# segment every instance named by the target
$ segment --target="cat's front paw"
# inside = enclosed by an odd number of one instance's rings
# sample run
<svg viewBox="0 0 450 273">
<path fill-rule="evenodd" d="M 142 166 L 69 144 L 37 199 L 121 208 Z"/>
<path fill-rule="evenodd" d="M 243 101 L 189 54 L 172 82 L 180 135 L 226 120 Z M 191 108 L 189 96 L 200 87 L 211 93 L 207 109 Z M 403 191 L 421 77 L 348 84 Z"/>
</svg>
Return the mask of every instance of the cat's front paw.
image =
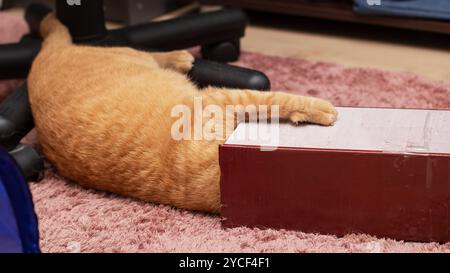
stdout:
<svg viewBox="0 0 450 273">
<path fill-rule="evenodd" d="M 309 122 L 326 126 L 332 126 L 337 121 L 338 113 L 334 106 L 329 102 L 321 99 L 313 98 L 305 98 L 307 101 L 303 110 L 301 111 L 296 111 L 290 114 L 290 119 L 294 124 L 298 125 L 304 122 Z"/>
<path fill-rule="evenodd" d="M 180 50 L 182 51 L 176 51 L 170 52 L 169 66 L 174 69 L 180 72 L 185 73 L 189 72 L 192 69 L 193 65 L 195 59 L 192 54 L 185 50 Z"/>
</svg>

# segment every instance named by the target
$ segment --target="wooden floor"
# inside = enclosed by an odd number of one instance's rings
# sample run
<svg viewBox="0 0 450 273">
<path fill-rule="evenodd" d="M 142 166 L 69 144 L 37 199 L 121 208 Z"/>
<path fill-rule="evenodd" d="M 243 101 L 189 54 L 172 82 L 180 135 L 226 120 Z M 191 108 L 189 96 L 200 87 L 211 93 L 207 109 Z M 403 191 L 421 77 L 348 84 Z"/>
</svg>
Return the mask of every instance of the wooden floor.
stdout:
<svg viewBox="0 0 450 273">
<path fill-rule="evenodd" d="M 371 67 L 394 71 L 405 71 L 412 72 L 430 79 L 450 82 L 450 36 L 361 25 L 305 18 L 250 12 L 251 25 L 248 27 L 246 35 L 241 42 L 243 50 L 253 51 L 271 55 L 291 57 L 337 63 L 350 66 L 361 67 Z M 10 12 L 20 15 L 24 12 L 19 9 L 15 9 Z M 114 28 L 118 25 L 110 25 Z"/>
<path fill-rule="evenodd" d="M 246 36 L 243 40 L 243 49 L 279 56 L 283 56 L 337 63 L 350 66 L 371 67 L 394 71 L 409 71 L 430 79 L 446 81 L 450 83 L 450 36 L 368 26 L 304 18 L 271 15 L 262 13 L 250 13 L 252 24 L 248 29 Z"/>
</svg>

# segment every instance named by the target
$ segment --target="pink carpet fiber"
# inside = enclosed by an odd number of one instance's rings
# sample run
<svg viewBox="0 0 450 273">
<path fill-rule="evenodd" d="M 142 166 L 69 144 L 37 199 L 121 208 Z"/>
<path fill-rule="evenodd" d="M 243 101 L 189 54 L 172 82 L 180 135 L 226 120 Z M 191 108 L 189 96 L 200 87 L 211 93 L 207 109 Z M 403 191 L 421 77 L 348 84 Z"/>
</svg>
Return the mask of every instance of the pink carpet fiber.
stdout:
<svg viewBox="0 0 450 273">
<path fill-rule="evenodd" d="M 263 230 L 243 228 L 224 230 L 221 226 L 219 217 L 174 209 L 170 207 L 144 203 L 113 195 L 85 189 L 60 177 L 49 167 L 43 182 L 31 185 L 40 224 L 42 251 L 47 252 L 70 252 L 74 251 L 91 252 L 450 252 L 450 244 L 443 245 L 402 242 L 365 235 L 349 235 L 343 238 L 289 231 Z M 245 53 L 237 64 L 262 70 L 269 75 L 272 80 L 274 90 L 284 90 L 298 94 L 311 95 L 329 99 L 337 105 L 354 106 L 379 106 L 450 109 L 450 84 L 429 81 L 408 73 L 396 73 L 364 68 L 349 68 L 333 64 L 294 59 L 271 57 L 253 53 Z M 0 42 L 15 41 L 26 28 L 20 18 L 12 18 L 0 13 Z M 3 96 L 7 93 L 5 83 L 3 89 Z"/>
</svg>

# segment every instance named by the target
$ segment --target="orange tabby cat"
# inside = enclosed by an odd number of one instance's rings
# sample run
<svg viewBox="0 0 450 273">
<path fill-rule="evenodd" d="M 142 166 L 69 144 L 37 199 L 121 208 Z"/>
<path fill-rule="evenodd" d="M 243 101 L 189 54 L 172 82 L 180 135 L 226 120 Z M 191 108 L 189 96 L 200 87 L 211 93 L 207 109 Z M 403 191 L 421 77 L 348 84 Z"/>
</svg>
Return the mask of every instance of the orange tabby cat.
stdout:
<svg viewBox="0 0 450 273">
<path fill-rule="evenodd" d="M 111 192 L 151 202 L 171 205 L 175 207 L 216 213 L 220 211 L 220 172 L 218 160 L 218 147 L 224 140 L 191 140 L 175 141 L 171 136 L 172 126 L 176 120 L 170 115 L 174 106 L 182 104 L 192 108 L 195 96 L 202 96 L 203 105 L 216 104 L 223 108 L 228 105 L 280 105 L 280 118 L 286 118 L 295 123 L 310 122 L 331 126 L 335 121 L 337 113 L 331 104 L 322 100 L 279 92 L 266 93 L 242 90 L 229 90 L 211 87 L 201 91 L 184 75 L 192 68 L 193 58 L 186 50 L 166 53 L 148 53 L 126 48 L 107 48 L 73 45 L 68 30 L 52 15 L 48 15 L 41 25 L 41 33 L 44 38 L 43 46 L 33 65 L 28 79 L 30 100 L 43 153 L 56 167 L 60 174 L 87 187 Z"/>
</svg>

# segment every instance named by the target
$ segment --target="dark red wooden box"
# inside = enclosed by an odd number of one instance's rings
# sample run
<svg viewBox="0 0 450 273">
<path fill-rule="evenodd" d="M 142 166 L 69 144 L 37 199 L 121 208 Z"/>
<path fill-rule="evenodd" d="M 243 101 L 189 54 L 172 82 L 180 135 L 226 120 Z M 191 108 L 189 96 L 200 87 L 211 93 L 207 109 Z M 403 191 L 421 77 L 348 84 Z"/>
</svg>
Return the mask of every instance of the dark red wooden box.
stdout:
<svg viewBox="0 0 450 273">
<path fill-rule="evenodd" d="M 347 108 L 340 108 L 340 119 L 335 127 L 329 128 L 312 125 L 297 127 L 282 123 L 279 129 L 279 148 L 272 151 L 263 151 L 259 140 L 237 139 L 234 135 L 220 149 L 220 162 L 222 173 L 221 187 L 223 226 L 228 227 L 244 226 L 296 230 L 311 233 L 331 234 L 341 236 L 354 233 L 362 233 L 401 240 L 431 242 L 450 242 L 450 111 Z M 259 126 L 255 124 L 241 124 L 237 131 L 252 131 Z"/>
</svg>

